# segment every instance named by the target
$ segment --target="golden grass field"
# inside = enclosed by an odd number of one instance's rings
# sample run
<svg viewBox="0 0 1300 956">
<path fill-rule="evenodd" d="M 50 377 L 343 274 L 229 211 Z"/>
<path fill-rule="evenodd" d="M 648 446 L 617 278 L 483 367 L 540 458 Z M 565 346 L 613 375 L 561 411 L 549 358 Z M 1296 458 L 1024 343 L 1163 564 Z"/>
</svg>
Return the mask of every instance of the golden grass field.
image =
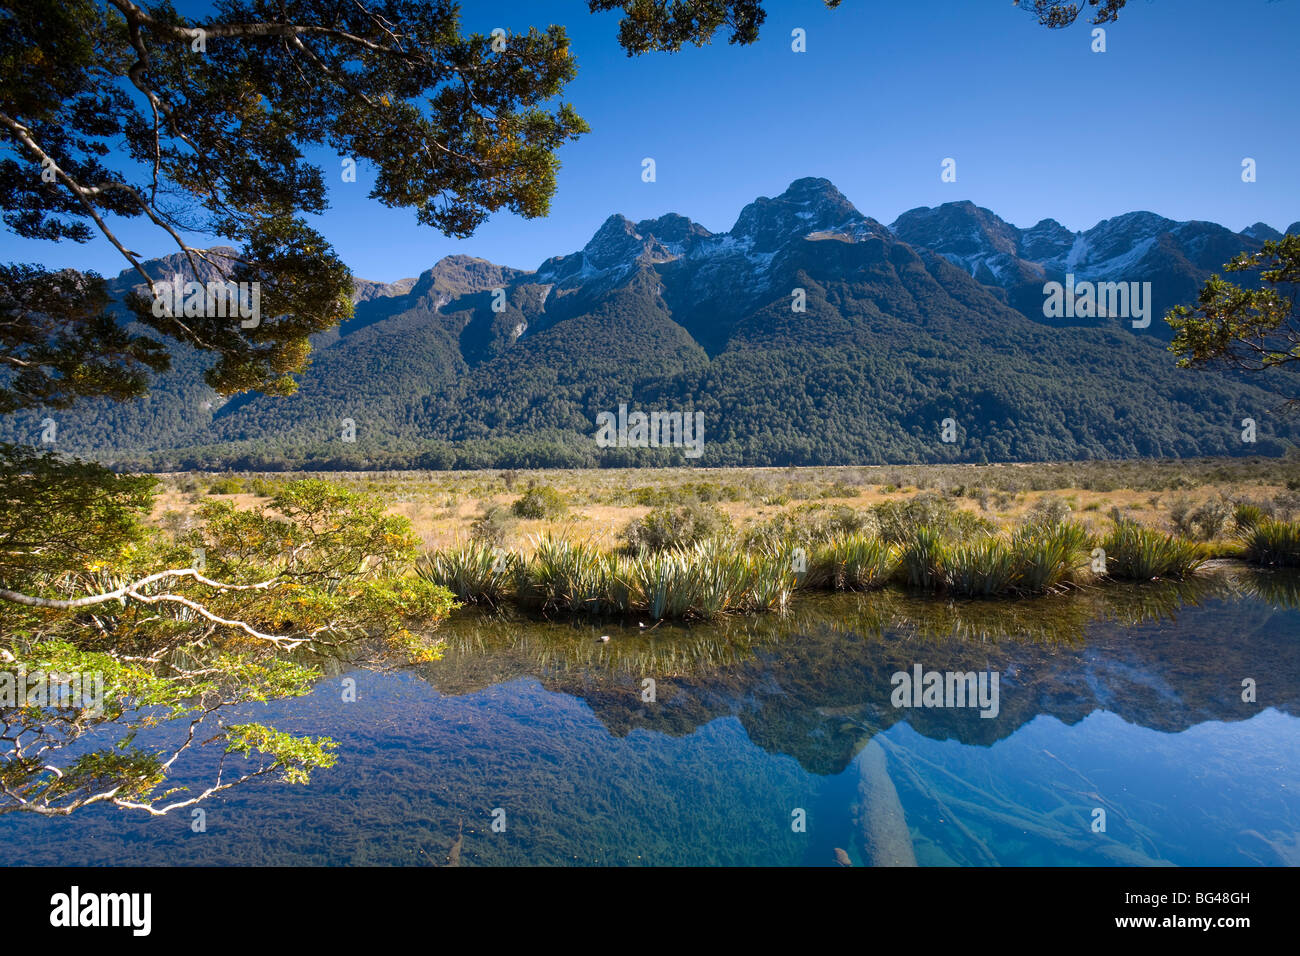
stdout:
<svg viewBox="0 0 1300 956">
<path fill-rule="evenodd" d="M 700 468 L 438 472 L 352 472 L 220 475 L 191 473 L 163 475 L 153 519 L 172 528 L 186 524 L 197 504 L 220 497 L 247 506 L 265 503 L 276 482 L 299 477 L 320 477 L 379 495 L 391 513 L 407 517 L 427 548 L 441 548 L 471 538 L 475 521 L 495 507 L 496 544 L 525 551 L 531 538 L 548 530 L 613 548 L 621 530 L 659 504 L 680 505 L 690 503 L 725 514 L 737 531 L 791 512 L 814 516 L 840 507 L 864 510 L 884 501 L 903 501 L 921 494 L 941 494 L 957 505 L 1008 529 L 1043 499 L 1057 498 L 1071 509 L 1072 516 L 1096 532 L 1109 527 L 1113 509 L 1161 531 L 1176 531 L 1175 516 L 1208 503 L 1265 502 L 1284 520 L 1300 516 L 1300 461 L 1289 459 L 1207 459 L 1024 464 L 704 469 Z M 548 518 L 516 517 L 510 508 L 530 486 L 553 488 L 563 499 L 563 512 Z"/>
</svg>

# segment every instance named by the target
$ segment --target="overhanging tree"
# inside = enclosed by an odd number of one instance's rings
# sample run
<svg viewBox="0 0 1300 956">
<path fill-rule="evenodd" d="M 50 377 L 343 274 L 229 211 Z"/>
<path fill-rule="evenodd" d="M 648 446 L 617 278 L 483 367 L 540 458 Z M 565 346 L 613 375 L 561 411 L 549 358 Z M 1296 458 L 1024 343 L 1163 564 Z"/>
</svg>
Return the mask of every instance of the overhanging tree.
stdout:
<svg viewBox="0 0 1300 956">
<path fill-rule="evenodd" d="M 1166 322 L 1176 331 L 1169 349 L 1178 357 L 1178 366 L 1188 368 L 1217 366 L 1253 372 L 1277 368 L 1300 360 L 1300 318 L 1297 314 L 1295 291 L 1300 280 L 1300 235 L 1290 234 L 1279 240 L 1267 240 L 1257 253 L 1241 253 L 1223 266 L 1226 272 L 1257 274 L 1261 288 L 1247 288 L 1213 274 L 1205 283 L 1194 306 L 1177 306 L 1166 314 Z M 1300 395 L 1286 403 L 1292 407 L 1300 405 Z"/>
<path fill-rule="evenodd" d="M 98 233 L 113 243 L 152 293 L 156 282 L 112 228 L 112 217 L 147 219 L 185 255 L 194 279 L 260 283 L 262 320 L 253 328 L 221 315 L 156 315 L 152 295 L 132 300 L 134 315 L 145 327 L 215 355 L 207 382 L 222 395 L 252 389 L 271 394 L 289 394 L 308 354 L 308 337 L 350 316 L 351 276 L 324 239 L 302 217 L 327 208 L 326 171 L 304 158 L 304 148 L 326 146 L 347 161 L 373 164 L 377 177 L 370 197 L 386 205 L 413 209 L 420 221 L 453 236 L 467 236 L 493 212 L 505 208 L 527 217 L 544 216 L 555 187 L 557 147 L 588 129 L 569 104 L 553 103 L 576 68 L 562 27 L 509 36 L 462 35 L 457 6 L 447 0 L 392 0 L 340 4 L 322 0 L 221 0 L 213 17 L 183 18 L 167 3 L 138 5 L 128 0 L 13 0 L 0 13 L 0 210 L 8 227 L 22 237 L 86 242 Z M 111 327 L 90 296 L 58 315 L 64 337 L 119 359 L 121 374 L 109 382 L 46 362 L 47 378 L 35 394 L 131 397 L 144 392 L 144 370 L 166 366 L 165 354 Z M 2 301 L 6 354 L 39 366 L 48 337 L 17 295 Z M 223 237 L 241 246 L 234 258 L 212 255 L 186 238 L 194 234 Z M 54 281 L 31 268 L 5 278 L 39 284 Z"/>
<path fill-rule="evenodd" d="M 685 44 L 702 45 L 708 43 L 721 31 L 727 30 L 729 43 L 744 45 L 756 42 L 766 18 L 765 0 L 588 0 L 591 12 L 622 11 L 617 39 L 630 56 L 655 51 L 677 51 Z M 1055 29 L 1071 26 L 1085 9 L 1091 10 L 1090 23 L 1099 24 L 1116 21 L 1127 0 L 1087 0 L 1083 4 L 1056 0 L 1014 0 L 1015 5 L 1034 14 L 1043 26 Z M 827 8 L 837 9 L 844 0 L 822 0 Z"/>
</svg>

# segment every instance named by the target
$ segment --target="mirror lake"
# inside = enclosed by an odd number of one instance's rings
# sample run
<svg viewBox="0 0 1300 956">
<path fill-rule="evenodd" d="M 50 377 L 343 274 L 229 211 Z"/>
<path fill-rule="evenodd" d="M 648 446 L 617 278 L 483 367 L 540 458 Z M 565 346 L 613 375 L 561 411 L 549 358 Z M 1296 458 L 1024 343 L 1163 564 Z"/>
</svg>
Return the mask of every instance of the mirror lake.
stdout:
<svg viewBox="0 0 1300 956">
<path fill-rule="evenodd" d="M 690 626 L 617 621 L 548 622 L 512 614 L 462 609 L 441 627 L 443 659 L 414 668 L 331 660 L 309 696 L 241 708 L 235 718 L 271 721 L 283 730 L 335 738 L 339 762 L 302 786 L 261 779 L 205 800 L 202 832 L 187 810 L 159 819 L 92 806 L 60 819 L 13 812 L 0 818 L 7 862 L 42 865 L 447 865 L 1099 865 L 1274 866 L 1300 863 L 1300 574 L 1228 567 L 1186 581 L 1112 586 L 1024 600 L 944 601 L 887 591 L 802 597 L 789 611 Z M 896 675 L 996 675 L 997 706 L 929 706 Z M 178 782 L 199 784 L 216 760 L 201 749 Z"/>
</svg>

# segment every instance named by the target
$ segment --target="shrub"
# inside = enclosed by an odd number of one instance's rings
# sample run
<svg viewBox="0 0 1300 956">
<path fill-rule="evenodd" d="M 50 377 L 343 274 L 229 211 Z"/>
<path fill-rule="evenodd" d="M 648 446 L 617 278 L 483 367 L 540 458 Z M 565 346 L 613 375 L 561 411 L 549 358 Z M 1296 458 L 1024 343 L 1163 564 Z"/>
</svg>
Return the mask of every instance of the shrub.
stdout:
<svg viewBox="0 0 1300 956">
<path fill-rule="evenodd" d="M 1022 524 L 1030 526 L 1056 526 L 1067 520 L 1073 512 L 1071 506 L 1063 499 L 1057 496 L 1048 495 L 1041 498 L 1027 510 L 1022 519 Z"/>
<path fill-rule="evenodd" d="M 1209 541 L 1219 536 L 1224 530 L 1232 513 L 1229 504 L 1220 498 L 1207 500 L 1194 509 L 1186 498 L 1180 498 L 1170 505 L 1170 518 L 1175 534 L 1194 540 Z"/>
<path fill-rule="evenodd" d="M 562 494 L 552 487 L 545 485 L 540 486 L 534 485 L 528 488 L 521 497 L 514 502 L 511 509 L 514 515 L 520 518 L 535 519 L 557 518 L 563 515 L 567 509 L 567 503 Z"/>
<path fill-rule="evenodd" d="M 228 475 L 220 478 L 213 482 L 209 489 L 209 495 L 232 495 L 244 493 L 244 483 L 242 479 L 232 475 Z"/>
<path fill-rule="evenodd" d="M 1276 517 L 1284 521 L 1290 521 L 1295 513 L 1300 509 L 1300 494 L 1291 491 L 1279 494 L 1274 499 L 1274 509 Z"/>
<path fill-rule="evenodd" d="M 872 509 L 880 528 L 880 535 L 887 543 L 901 543 L 906 541 L 920 528 L 931 529 L 946 540 L 965 541 L 994 532 L 997 528 L 991 521 L 969 512 L 957 508 L 952 501 L 936 494 L 928 493 L 918 495 L 906 501 L 893 501 L 877 503 Z"/>
<path fill-rule="evenodd" d="M 273 498 L 282 486 L 283 482 L 267 479 L 261 476 L 251 476 L 245 483 L 245 492 L 261 497 Z"/>
<path fill-rule="evenodd" d="M 749 549 L 774 549 L 800 547 L 809 548 L 846 535 L 876 533 L 878 526 L 873 514 L 844 505 L 830 506 L 813 504 L 802 506 L 792 511 L 779 514 L 767 521 L 747 528 L 742 539 L 743 546 Z"/>
<path fill-rule="evenodd" d="M 696 502 L 675 507 L 666 505 L 653 509 L 644 517 L 631 521 L 620 534 L 625 543 L 625 549 L 630 552 L 657 551 L 686 548 L 710 539 L 728 534 L 732 528 L 725 514 Z"/>
<path fill-rule="evenodd" d="M 513 524 L 512 512 L 503 506 L 494 504 L 483 506 L 470 527 L 471 540 L 499 548 L 504 545 L 507 535 Z"/>
</svg>

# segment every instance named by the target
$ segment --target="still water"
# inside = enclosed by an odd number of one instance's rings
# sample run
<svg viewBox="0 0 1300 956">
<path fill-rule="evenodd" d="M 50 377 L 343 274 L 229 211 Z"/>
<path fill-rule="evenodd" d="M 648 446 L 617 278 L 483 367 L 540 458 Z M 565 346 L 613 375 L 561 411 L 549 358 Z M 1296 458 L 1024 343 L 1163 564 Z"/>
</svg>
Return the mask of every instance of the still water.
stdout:
<svg viewBox="0 0 1300 956">
<path fill-rule="evenodd" d="M 303 787 L 259 780 L 206 802 L 206 832 L 193 832 L 189 810 L 158 820 L 96 806 L 53 821 L 15 813 L 0 818 L 0 841 L 8 864 L 367 864 L 444 865 L 460 836 L 459 865 L 1183 865 L 1297 865 L 1300 853 L 1300 577 L 1232 571 L 1189 583 L 1130 586 L 1024 601 L 942 602 L 894 593 L 798 597 L 792 612 L 695 627 L 551 623 L 463 611 L 441 630 L 448 646 L 442 660 L 415 670 L 331 667 L 312 695 L 232 715 L 339 741 L 338 764 Z M 925 701 L 897 688 L 919 671 L 997 677 L 996 716 L 973 706 L 894 706 Z M 344 677 L 356 680 L 356 701 L 344 701 Z"/>
</svg>

